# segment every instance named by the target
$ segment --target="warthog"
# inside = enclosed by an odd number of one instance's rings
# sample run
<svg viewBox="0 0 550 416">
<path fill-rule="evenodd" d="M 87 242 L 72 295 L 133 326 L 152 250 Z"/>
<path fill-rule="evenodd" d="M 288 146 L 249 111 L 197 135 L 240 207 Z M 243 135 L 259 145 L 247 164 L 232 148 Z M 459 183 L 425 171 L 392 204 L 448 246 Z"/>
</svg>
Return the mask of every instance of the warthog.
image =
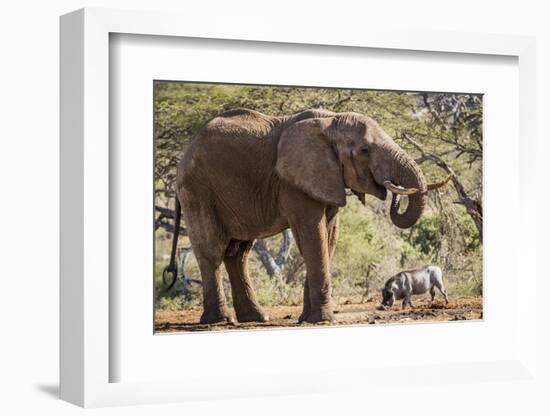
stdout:
<svg viewBox="0 0 550 416">
<path fill-rule="evenodd" d="M 432 303 L 435 297 L 435 287 L 443 294 L 446 304 L 448 304 L 448 296 L 443 283 L 442 276 L 442 272 L 439 267 L 430 265 L 417 270 L 405 271 L 399 273 L 389 279 L 382 290 L 383 299 L 381 305 L 391 307 L 395 300 L 399 300 L 403 299 L 403 309 L 407 305 L 414 307 L 411 300 L 412 295 L 424 294 L 430 291 Z"/>
</svg>

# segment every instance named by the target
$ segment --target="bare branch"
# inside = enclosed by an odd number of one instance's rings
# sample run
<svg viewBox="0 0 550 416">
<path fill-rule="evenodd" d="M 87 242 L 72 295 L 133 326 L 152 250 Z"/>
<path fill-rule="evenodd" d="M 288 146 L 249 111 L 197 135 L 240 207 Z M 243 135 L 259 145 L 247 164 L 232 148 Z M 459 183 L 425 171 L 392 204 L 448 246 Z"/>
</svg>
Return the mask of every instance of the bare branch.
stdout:
<svg viewBox="0 0 550 416">
<path fill-rule="evenodd" d="M 458 201 L 454 202 L 464 206 L 467 212 L 471 217 L 477 227 L 480 239 L 482 242 L 482 231 L 483 221 L 482 206 L 481 202 L 469 195 L 466 191 L 458 176 L 450 166 L 441 158 L 433 154 L 425 152 L 421 146 L 406 133 L 402 133 L 402 137 L 421 153 L 421 157 L 415 161 L 420 165 L 426 161 L 430 161 L 435 164 L 449 174 L 450 176 L 458 196 Z"/>
<path fill-rule="evenodd" d="M 164 221 L 162 216 L 161 216 L 155 220 L 155 231 L 161 228 L 171 233 L 174 233 L 175 228 L 173 224 L 166 221 Z M 180 227 L 179 235 L 185 236 L 189 235 L 187 231 L 184 227 Z"/>
<path fill-rule="evenodd" d="M 162 228 L 171 233 L 173 233 L 175 229 L 174 224 L 164 220 L 166 218 L 171 219 L 175 219 L 175 214 L 174 210 L 165 207 L 155 206 L 155 210 L 161 214 L 155 219 L 155 230 Z M 186 228 L 180 226 L 179 230 L 179 234 L 185 236 L 189 235 Z"/>
<path fill-rule="evenodd" d="M 293 236 L 289 229 L 282 232 L 282 242 L 277 254 L 274 258 L 271 254 L 266 240 L 262 239 L 256 240 L 254 246 L 254 250 L 258 256 L 264 267 L 269 275 L 270 276 L 280 275 L 289 256 L 293 241 Z"/>
</svg>

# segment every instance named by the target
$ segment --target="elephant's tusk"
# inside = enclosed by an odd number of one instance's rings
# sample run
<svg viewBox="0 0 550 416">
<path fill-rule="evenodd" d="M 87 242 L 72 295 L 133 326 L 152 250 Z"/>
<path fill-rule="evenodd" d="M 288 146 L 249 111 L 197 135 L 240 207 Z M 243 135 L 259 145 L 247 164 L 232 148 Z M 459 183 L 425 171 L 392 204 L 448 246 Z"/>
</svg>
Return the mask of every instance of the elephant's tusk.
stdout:
<svg viewBox="0 0 550 416">
<path fill-rule="evenodd" d="M 409 195 L 416 194 L 419 190 L 416 188 L 405 188 L 396 185 L 391 182 L 392 181 L 386 180 L 383 184 L 388 190 L 395 194 L 402 195 Z"/>
<path fill-rule="evenodd" d="M 429 190 L 427 191 L 435 190 L 442 187 L 447 184 L 452 177 L 452 175 L 449 175 L 447 178 L 440 182 L 439 182 L 432 184 L 428 184 L 427 189 Z"/>
</svg>

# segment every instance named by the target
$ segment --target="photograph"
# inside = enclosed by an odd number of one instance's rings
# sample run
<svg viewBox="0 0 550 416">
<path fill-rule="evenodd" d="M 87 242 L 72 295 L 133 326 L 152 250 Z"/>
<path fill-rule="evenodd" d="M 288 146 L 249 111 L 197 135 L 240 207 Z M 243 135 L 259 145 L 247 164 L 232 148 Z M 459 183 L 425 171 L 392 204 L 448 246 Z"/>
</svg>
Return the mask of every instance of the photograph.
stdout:
<svg viewBox="0 0 550 416">
<path fill-rule="evenodd" d="M 154 333 L 316 328 L 336 326 L 457 322 L 483 319 L 483 94 L 472 92 L 403 91 L 345 88 L 211 83 L 158 80 L 153 81 L 154 223 Z"/>
</svg>

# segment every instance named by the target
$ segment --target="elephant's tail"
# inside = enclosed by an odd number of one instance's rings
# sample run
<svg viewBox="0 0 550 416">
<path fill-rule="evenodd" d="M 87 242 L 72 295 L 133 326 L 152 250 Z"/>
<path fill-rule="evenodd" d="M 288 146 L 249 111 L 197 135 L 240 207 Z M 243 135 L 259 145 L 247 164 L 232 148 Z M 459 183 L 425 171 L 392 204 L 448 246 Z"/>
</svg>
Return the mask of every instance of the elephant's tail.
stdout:
<svg viewBox="0 0 550 416">
<path fill-rule="evenodd" d="M 176 282 L 177 278 L 177 270 L 176 253 L 179 234 L 180 229 L 181 215 L 181 206 L 178 198 L 176 194 L 175 201 L 175 215 L 173 237 L 172 246 L 169 265 L 164 269 L 163 274 L 163 279 L 165 284 L 167 284 L 168 276 L 171 275 L 170 282 L 165 290 L 170 290 Z"/>
</svg>

